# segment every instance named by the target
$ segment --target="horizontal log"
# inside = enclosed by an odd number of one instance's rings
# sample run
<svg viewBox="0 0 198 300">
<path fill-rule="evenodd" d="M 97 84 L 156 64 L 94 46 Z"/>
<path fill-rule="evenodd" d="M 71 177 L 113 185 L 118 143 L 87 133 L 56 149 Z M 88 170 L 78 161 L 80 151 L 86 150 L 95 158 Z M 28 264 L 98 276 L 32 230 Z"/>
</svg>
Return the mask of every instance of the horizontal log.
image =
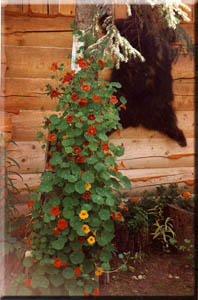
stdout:
<svg viewBox="0 0 198 300">
<path fill-rule="evenodd" d="M 15 171 L 19 172 L 21 174 L 27 173 L 31 174 L 36 172 L 37 168 L 38 172 L 42 172 L 44 171 L 45 163 L 45 152 L 46 151 L 41 148 L 42 143 L 40 143 L 35 141 L 33 142 L 18 142 L 17 145 L 11 144 L 7 147 L 8 152 L 8 156 L 15 160 L 19 165 L 20 169 L 17 167 L 13 167 L 12 170 Z"/>
<path fill-rule="evenodd" d="M 68 31 L 69 32 L 59 32 L 55 29 L 54 28 L 54 32 L 27 32 L 11 33 L 2 35 L 4 45 L 15 46 L 38 46 L 53 47 L 72 48 L 72 44 L 73 40 L 72 32 Z"/>
<path fill-rule="evenodd" d="M 7 77 L 32 78 L 50 78 L 52 74 L 50 68 L 53 62 L 57 62 L 59 64 L 63 63 L 67 66 L 70 71 L 70 66 L 71 60 L 67 58 L 68 54 L 71 53 L 71 49 L 61 48 L 34 47 L 19 47 L 5 46 L 5 52 L 7 60 L 7 68 L 6 75 Z"/>
<path fill-rule="evenodd" d="M 195 181 L 194 172 L 194 168 L 190 167 L 185 167 L 181 168 L 173 168 L 151 169 L 144 169 L 130 170 L 126 170 L 122 171 L 123 174 L 131 179 L 132 185 L 131 190 L 127 192 L 130 194 L 140 194 L 145 190 L 151 190 L 158 186 L 163 185 L 167 185 L 175 183 L 176 184 L 182 184 L 182 186 L 187 185 L 192 189 L 194 185 Z"/>
<path fill-rule="evenodd" d="M 162 139 L 167 138 L 166 136 L 162 134 L 157 131 L 151 130 L 146 129 L 141 126 L 140 126 L 136 128 L 128 128 L 122 131 L 121 132 L 121 136 L 122 138 L 141 139 L 147 139 L 148 142 L 149 140 L 150 139 L 160 138 Z M 177 111 L 176 113 L 178 121 L 178 126 L 183 130 L 186 137 L 189 138 L 193 138 L 194 136 L 194 125 L 195 127 L 194 120 L 194 112 L 192 111 Z M 116 132 L 112 133 L 111 138 L 115 138 L 119 139 L 119 136 L 118 136 Z M 168 137 L 167 142 L 167 144 L 172 141 Z"/>
<path fill-rule="evenodd" d="M 13 129 L 13 136 L 14 140 L 19 141 L 33 141 L 36 136 L 37 131 L 42 130 L 42 123 L 44 116 L 48 116 L 55 111 L 36 112 L 38 111 L 24 111 L 17 115 L 12 115 Z M 122 131 L 121 136 L 124 138 L 143 139 L 160 138 L 164 139 L 166 137 L 160 133 L 156 131 L 152 131 L 145 129 L 141 127 L 135 128 L 127 128 L 126 130 Z M 179 127 L 184 130 L 184 133 L 187 138 L 191 138 L 194 137 L 194 112 L 190 111 L 178 111 L 177 114 Z M 113 138 L 118 138 L 117 134 L 115 132 L 110 136 Z"/>
<path fill-rule="evenodd" d="M 27 32 L 43 32 L 60 31 L 64 31 L 62 32 L 69 30 L 70 32 L 71 28 L 70 26 L 74 21 L 74 17 L 56 16 L 49 16 L 46 18 L 42 17 L 24 16 L 12 16 L 6 15 L 6 17 L 5 21 L 2 25 L 2 33 L 6 33 Z"/>
<path fill-rule="evenodd" d="M 49 79 L 25 78 L 5 78 L 5 86 L 3 87 L 1 95 L 6 95 L 5 107 L 9 109 L 15 109 L 15 108 L 23 110 L 55 110 L 57 102 L 51 99 L 46 95 L 45 88 L 47 84 L 51 84 L 54 88 L 56 85 L 56 81 Z M 173 85 L 174 99 L 173 104 L 176 110 L 194 110 L 194 80 L 189 80 L 174 80 Z"/>
<path fill-rule="evenodd" d="M 48 2 L 47 0 L 43 0 L 39 2 L 41 2 L 41 4 L 30 4 L 30 9 L 32 13 L 47 14 L 48 12 Z"/>
<path fill-rule="evenodd" d="M 70 3 L 66 4 L 67 3 L 63 0 L 64 1 L 60 0 L 59 1 L 59 7 L 58 5 L 59 14 L 66 16 L 75 16 L 75 4 L 72 4 L 76 1 L 70 1 Z"/>
<path fill-rule="evenodd" d="M 191 56 L 186 56 L 180 55 L 176 64 L 173 64 L 172 69 L 172 75 L 173 79 L 191 79 L 195 77 L 194 67 L 195 68 L 194 58 L 190 57 Z"/>
<path fill-rule="evenodd" d="M 118 163 L 120 168 L 124 170 L 124 168 L 120 166 L 120 163 L 123 162 L 125 167 L 125 170 L 149 168 L 153 169 L 162 168 L 187 167 L 194 167 L 194 158 L 195 152 L 194 143 L 194 139 L 187 139 L 187 147 L 181 147 L 176 143 L 168 139 L 154 139 L 150 140 L 144 139 L 128 139 L 122 138 L 120 139 L 114 139 L 110 141 L 117 145 L 124 144 L 125 152 L 123 156 L 118 158 Z"/>
<path fill-rule="evenodd" d="M 8 4 L 5 8 L 5 12 L 7 13 L 8 12 L 17 12 L 22 13 L 23 11 L 22 1 L 16 1 L 20 3 L 18 4 L 13 4 L 15 5 L 11 4 L 12 5 Z"/>
</svg>

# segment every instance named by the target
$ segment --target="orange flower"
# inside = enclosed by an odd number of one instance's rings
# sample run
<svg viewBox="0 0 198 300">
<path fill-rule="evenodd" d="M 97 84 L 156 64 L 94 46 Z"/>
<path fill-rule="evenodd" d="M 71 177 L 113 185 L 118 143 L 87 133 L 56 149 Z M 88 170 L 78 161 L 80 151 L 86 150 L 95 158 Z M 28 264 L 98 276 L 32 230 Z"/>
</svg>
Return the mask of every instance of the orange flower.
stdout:
<svg viewBox="0 0 198 300">
<path fill-rule="evenodd" d="M 68 224 L 65 219 L 59 219 L 57 225 L 57 227 L 61 230 L 63 230 L 68 227 Z"/>
<path fill-rule="evenodd" d="M 75 161 L 78 163 L 84 163 L 85 161 L 85 156 L 83 155 L 78 155 L 75 157 Z"/>
<path fill-rule="evenodd" d="M 109 150 L 109 146 L 108 143 L 103 143 L 102 148 L 103 150 L 108 151 Z"/>
<path fill-rule="evenodd" d="M 121 213 L 119 211 L 116 216 L 117 221 L 118 220 L 122 220 L 122 218 L 123 218 Z"/>
<path fill-rule="evenodd" d="M 53 167 L 48 161 L 46 164 L 46 169 L 52 169 Z"/>
<path fill-rule="evenodd" d="M 83 192 L 82 198 L 86 200 L 90 198 L 91 196 L 91 195 L 88 191 L 84 193 Z"/>
<path fill-rule="evenodd" d="M 76 267 L 74 270 L 75 274 L 78 275 L 82 272 L 81 268 L 80 267 Z"/>
<path fill-rule="evenodd" d="M 81 87 L 81 90 L 84 91 L 88 91 L 92 88 L 87 84 L 83 84 Z"/>
<path fill-rule="evenodd" d="M 81 152 L 82 150 L 79 146 L 75 146 L 77 147 L 74 147 L 74 153 L 77 154 Z"/>
<path fill-rule="evenodd" d="M 118 103 L 118 100 L 116 96 L 111 96 L 110 101 L 111 103 L 116 104 Z"/>
<path fill-rule="evenodd" d="M 71 100 L 75 102 L 75 101 L 79 100 L 79 98 L 77 94 L 75 93 L 73 93 L 71 97 Z"/>
<path fill-rule="evenodd" d="M 62 212 L 59 210 L 59 206 L 53 206 L 51 210 L 50 209 L 50 214 L 56 216 L 60 214 Z"/>
<path fill-rule="evenodd" d="M 99 296 L 99 291 L 97 287 L 93 292 L 94 297 L 95 296 Z"/>
<path fill-rule="evenodd" d="M 102 267 L 98 267 L 95 272 L 96 277 L 97 276 L 101 276 L 103 274 L 104 270 Z"/>
<path fill-rule="evenodd" d="M 67 123 L 71 123 L 73 121 L 74 117 L 73 115 L 68 115 L 67 119 L 66 120 Z"/>
<path fill-rule="evenodd" d="M 99 96 L 95 95 L 92 97 L 92 100 L 95 102 L 99 102 L 101 99 Z"/>
<path fill-rule="evenodd" d="M 191 197 L 191 193 L 189 192 L 184 192 L 183 196 L 186 200 L 187 199 Z"/>
<path fill-rule="evenodd" d="M 54 264 L 53 265 L 57 268 L 61 268 L 59 267 L 63 266 L 63 262 L 59 259 L 61 258 L 54 258 Z"/>
<path fill-rule="evenodd" d="M 55 141 L 57 140 L 55 139 L 57 139 L 55 134 L 54 133 L 50 133 L 52 134 L 49 134 L 48 141 L 52 142 Z"/>
<path fill-rule="evenodd" d="M 85 186 L 87 192 L 88 191 L 91 189 L 91 184 L 87 183 Z"/>
<path fill-rule="evenodd" d="M 49 152 L 49 156 L 52 157 L 53 153 L 53 150 L 50 150 Z"/>
<path fill-rule="evenodd" d="M 50 96 L 51 98 L 58 97 L 58 93 L 59 94 L 57 90 L 53 89 L 50 91 Z"/>
<path fill-rule="evenodd" d="M 120 171 L 119 170 L 117 166 L 114 166 L 114 171 L 116 172 Z"/>
<path fill-rule="evenodd" d="M 130 198 L 130 201 L 133 203 L 138 203 L 140 201 L 138 199 L 134 198 Z"/>
<path fill-rule="evenodd" d="M 56 71 L 58 68 L 57 63 L 55 62 L 53 62 L 50 69 L 53 71 Z"/>
<path fill-rule="evenodd" d="M 119 205 L 118 208 L 122 210 L 128 211 L 128 207 L 127 207 L 123 205 Z"/>
<path fill-rule="evenodd" d="M 126 109 L 126 105 L 125 104 L 121 104 L 120 107 L 124 109 L 125 111 Z"/>
<path fill-rule="evenodd" d="M 97 130 L 96 131 L 96 126 L 92 125 L 88 130 L 88 135 L 92 136 L 96 134 Z"/>
<path fill-rule="evenodd" d="M 27 287 L 31 287 L 31 280 L 33 279 L 27 279 L 26 284 Z"/>
<path fill-rule="evenodd" d="M 104 67 L 104 62 L 102 60 L 98 60 L 98 64 L 99 63 L 101 67 Z"/>
<path fill-rule="evenodd" d="M 122 166 L 120 167 L 126 168 L 126 167 L 123 162 L 122 160 L 120 164 Z"/>
<path fill-rule="evenodd" d="M 28 204 L 27 203 L 28 208 L 32 207 L 34 203 L 33 199 L 32 201 L 31 199 Z"/>
<path fill-rule="evenodd" d="M 77 104 L 81 107 L 84 107 L 88 101 L 87 98 L 80 98 L 79 104 Z"/>
<path fill-rule="evenodd" d="M 88 117 L 89 120 L 95 120 L 96 118 L 94 114 L 89 114 Z"/>
</svg>

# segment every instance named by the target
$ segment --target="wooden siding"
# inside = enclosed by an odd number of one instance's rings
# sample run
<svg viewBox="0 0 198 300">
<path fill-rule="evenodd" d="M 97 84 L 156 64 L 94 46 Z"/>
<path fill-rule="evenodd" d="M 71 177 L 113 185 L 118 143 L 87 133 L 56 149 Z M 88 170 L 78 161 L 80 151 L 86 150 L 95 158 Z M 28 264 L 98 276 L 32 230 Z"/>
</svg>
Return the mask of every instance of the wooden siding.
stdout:
<svg viewBox="0 0 198 300">
<path fill-rule="evenodd" d="M 41 143 L 34 141 L 37 131 L 41 130 L 43 117 L 54 113 L 57 102 L 46 95 L 45 87 L 48 83 L 53 85 L 52 74 L 50 67 L 53 62 L 64 63 L 69 71 L 71 61 L 66 57 L 72 50 L 72 33 L 70 27 L 74 20 L 75 10 L 75 4 L 65 5 L 60 1 L 55 4 L 50 0 L 44 0 L 38 5 L 27 4 L 23 5 L 8 5 L 4 8 L 5 12 L 2 27 L 2 68 L 5 72 L 3 86 L 0 94 L 1 98 L 2 111 L 4 105 L 8 134 L 17 142 L 17 146 L 9 145 L 11 156 L 21 165 L 20 172 L 24 180 L 16 180 L 16 185 L 22 190 L 27 183 L 33 189 L 39 185 L 39 178 L 44 169 L 45 159 L 45 153 L 41 148 Z M 119 169 L 132 180 L 132 189 L 129 194 L 139 194 L 145 189 L 151 189 L 161 184 L 177 183 L 182 186 L 187 183 L 192 190 L 194 183 L 194 141 L 195 137 L 194 106 L 194 60 L 187 57 L 181 56 L 178 61 L 173 67 L 172 73 L 173 77 L 174 105 L 178 119 L 178 124 L 183 130 L 187 138 L 187 147 L 182 148 L 174 141 L 156 131 L 150 131 L 141 127 L 135 128 L 129 128 L 123 131 L 120 139 L 115 133 L 111 135 L 111 141 L 117 144 L 123 143 L 125 147 L 125 153 L 123 157 L 119 158 L 118 162 L 123 161 L 126 168 Z M 194 15 L 193 10 L 190 12 L 191 22 L 182 24 L 194 39 Z M 115 6 L 115 17 L 125 17 L 124 7 Z M 105 70 L 104 77 L 109 78 L 109 70 Z M 38 175 L 34 170 L 38 168 Z M 5 126 L 1 123 L 1 128 Z"/>
</svg>

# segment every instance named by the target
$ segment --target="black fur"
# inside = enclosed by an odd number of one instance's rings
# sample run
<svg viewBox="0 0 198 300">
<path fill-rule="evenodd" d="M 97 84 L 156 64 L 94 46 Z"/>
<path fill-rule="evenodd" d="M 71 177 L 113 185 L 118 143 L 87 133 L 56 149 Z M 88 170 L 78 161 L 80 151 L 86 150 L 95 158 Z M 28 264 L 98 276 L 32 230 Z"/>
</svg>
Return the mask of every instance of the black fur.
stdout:
<svg viewBox="0 0 198 300">
<path fill-rule="evenodd" d="M 138 59 L 132 59 L 127 63 L 121 63 L 119 69 L 114 68 L 112 74 L 111 81 L 120 82 L 123 88 L 117 90 L 117 97 L 123 96 L 127 99 L 126 110 L 122 109 L 120 112 L 120 121 L 123 127 L 124 128 L 131 127 L 136 127 L 140 125 L 148 129 L 158 131 L 177 141 L 180 146 L 186 146 L 186 140 L 182 130 L 177 127 L 177 121 L 175 112 L 172 106 L 173 97 L 172 84 L 171 67 L 176 55 L 175 49 L 170 47 L 170 40 L 167 39 L 167 32 L 162 30 L 160 33 L 160 41 L 157 41 L 156 37 L 153 32 L 149 30 L 146 26 L 141 27 L 137 25 L 132 17 L 115 20 L 115 23 L 121 34 L 123 36 L 127 38 L 131 45 L 141 52 L 146 61 L 142 62 Z M 137 30 L 139 33 L 137 36 Z"/>
</svg>

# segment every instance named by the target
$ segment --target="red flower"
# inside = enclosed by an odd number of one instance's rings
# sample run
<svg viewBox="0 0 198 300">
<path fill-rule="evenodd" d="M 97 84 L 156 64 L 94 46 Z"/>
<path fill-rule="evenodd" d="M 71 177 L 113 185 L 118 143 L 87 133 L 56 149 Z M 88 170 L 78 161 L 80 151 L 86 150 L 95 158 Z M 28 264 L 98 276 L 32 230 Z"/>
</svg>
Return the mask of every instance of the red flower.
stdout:
<svg viewBox="0 0 198 300">
<path fill-rule="evenodd" d="M 72 153 L 70 153 L 66 156 L 69 158 L 72 158 L 73 157 Z"/>
<path fill-rule="evenodd" d="M 51 124 L 50 120 L 46 119 L 48 120 L 45 120 L 45 125 L 47 125 Z"/>
<path fill-rule="evenodd" d="M 77 104 L 81 107 L 84 107 L 88 101 L 87 98 L 80 98 L 79 104 Z"/>
<path fill-rule="evenodd" d="M 68 227 L 68 224 L 65 219 L 59 219 L 57 225 L 57 227 L 61 230 L 63 230 Z"/>
<path fill-rule="evenodd" d="M 104 67 L 104 62 L 102 60 L 98 60 L 98 64 L 99 63 L 101 67 Z"/>
<path fill-rule="evenodd" d="M 102 148 L 103 150 L 108 151 L 109 150 L 109 146 L 108 143 L 103 143 Z"/>
<path fill-rule="evenodd" d="M 58 97 L 58 91 L 54 89 L 50 91 L 50 96 L 51 98 Z"/>
<path fill-rule="evenodd" d="M 78 155 L 75 157 L 75 161 L 78 163 L 84 163 L 85 161 L 85 156 L 83 155 Z"/>
<path fill-rule="evenodd" d="M 77 94 L 75 93 L 73 93 L 71 97 L 71 100 L 74 101 L 80 100 L 79 99 L 79 98 Z"/>
<path fill-rule="evenodd" d="M 117 166 L 114 166 L 114 171 L 117 172 L 118 172 L 119 168 L 118 170 Z"/>
<path fill-rule="evenodd" d="M 70 72 L 72 73 L 67 72 L 67 73 L 64 77 L 63 82 L 62 80 L 63 85 L 65 82 L 70 82 L 74 77 L 74 75 L 72 75 L 76 72 L 74 71 Z"/>
<path fill-rule="evenodd" d="M 80 267 L 76 267 L 74 270 L 75 274 L 78 275 L 82 272 L 81 268 Z"/>
<path fill-rule="evenodd" d="M 55 134 L 54 133 L 50 133 L 52 134 L 49 134 L 48 141 L 52 142 L 55 141 L 57 140 L 55 139 L 57 139 Z"/>
<path fill-rule="evenodd" d="M 120 130 L 118 129 L 116 132 L 119 137 L 121 134 Z"/>
<path fill-rule="evenodd" d="M 88 135 L 92 136 L 96 134 L 97 130 L 96 131 L 96 126 L 92 125 L 88 130 Z"/>
<path fill-rule="evenodd" d="M 54 228 L 53 231 L 54 234 L 56 235 L 60 233 L 60 231 L 56 228 Z"/>
<path fill-rule="evenodd" d="M 99 291 L 97 287 L 93 292 L 94 297 L 95 296 L 99 296 Z"/>
<path fill-rule="evenodd" d="M 33 279 L 27 279 L 26 284 L 27 287 L 31 287 L 31 280 Z"/>
<path fill-rule="evenodd" d="M 115 212 L 112 212 L 111 217 L 114 218 L 116 217 Z"/>
<path fill-rule="evenodd" d="M 115 96 L 111 96 L 110 101 L 111 103 L 116 104 L 118 101 L 117 97 Z"/>
<path fill-rule="evenodd" d="M 125 104 L 121 104 L 120 107 L 122 107 L 125 111 L 126 109 L 126 105 Z"/>
<path fill-rule="evenodd" d="M 61 258 L 54 258 L 54 264 L 53 265 L 58 268 L 61 268 L 59 267 L 63 266 L 63 262 L 59 259 Z"/>
<path fill-rule="evenodd" d="M 81 170 L 81 174 L 80 175 L 82 176 L 84 172 L 84 170 Z"/>
<path fill-rule="evenodd" d="M 119 211 L 116 216 L 117 221 L 118 220 L 122 220 L 122 215 Z"/>
<path fill-rule="evenodd" d="M 66 261 L 65 263 L 64 261 L 63 266 L 66 267 L 67 265 Z"/>
<path fill-rule="evenodd" d="M 74 153 L 78 154 L 79 153 L 83 150 L 79 147 L 77 146 L 75 147 L 74 148 Z"/>
<path fill-rule="evenodd" d="M 81 60 L 81 62 L 80 60 L 78 64 L 81 69 L 85 69 L 87 67 L 87 63 L 83 60 Z"/>
<path fill-rule="evenodd" d="M 50 150 L 49 152 L 49 156 L 52 157 L 53 153 L 53 150 Z"/>
<path fill-rule="evenodd" d="M 120 164 L 122 166 L 120 167 L 126 168 L 126 167 L 123 162 L 122 160 Z"/>
<path fill-rule="evenodd" d="M 84 61 L 82 57 L 79 57 L 77 61 L 78 64 L 83 61 Z"/>
<path fill-rule="evenodd" d="M 110 153 L 106 153 L 105 156 L 108 157 L 112 155 Z"/>
<path fill-rule="evenodd" d="M 53 71 L 56 71 L 58 68 L 57 63 L 55 62 L 53 62 L 50 69 Z"/>
<path fill-rule="evenodd" d="M 88 146 L 89 144 L 89 142 L 87 141 L 85 141 L 84 140 L 83 145 Z"/>
<path fill-rule="evenodd" d="M 85 292 L 84 293 L 84 296 L 88 296 L 90 295 Z"/>
<path fill-rule="evenodd" d="M 73 115 L 68 115 L 67 119 L 66 120 L 67 123 L 71 123 L 73 121 L 74 117 Z"/>
<path fill-rule="evenodd" d="M 31 242 L 33 239 L 31 236 L 27 242 L 27 245 L 30 246 L 31 244 Z"/>
<path fill-rule="evenodd" d="M 94 95 L 92 99 L 94 102 L 99 102 L 101 99 L 99 96 L 95 95 Z"/>
<path fill-rule="evenodd" d="M 59 210 L 59 206 L 53 206 L 51 210 L 50 209 L 50 214 L 56 216 L 60 214 L 62 212 Z"/>
<path fill-rule="evenodd" d="M 81 87 L 82 91 L 88 91 L 92 88 L 87 84 L 83 84 Z"/>
<path fill-rule="evenodd" d="M 52 169 L 53 167 L 48 161 L 46 164 L 46 169 Z"/>
<path fill-rule="evenodd" d="M 82 198 L 87 200 L 88 199 L 92 196 L 91 195 L 88 191 L 84 193 L 83 192 Z"/>
<path fill-rule="evenodd" d="M 94 114 L 89 114 L 88 117 L 89 120 L 95 120 L 96 118 Z"/>
<path fill-rule="evenodd" d="M 78 235 L 77 240 L 81 242 L 85 242 L 85 238 L 80 236 L 79 237 Z"/>
<path fill-rule="evenodd" d="M 33 199 L 32 201 L 31 199 L 28 204 L 27 203 L 28 208 L 32 207 L 34 203 Z"/>
</svg>

